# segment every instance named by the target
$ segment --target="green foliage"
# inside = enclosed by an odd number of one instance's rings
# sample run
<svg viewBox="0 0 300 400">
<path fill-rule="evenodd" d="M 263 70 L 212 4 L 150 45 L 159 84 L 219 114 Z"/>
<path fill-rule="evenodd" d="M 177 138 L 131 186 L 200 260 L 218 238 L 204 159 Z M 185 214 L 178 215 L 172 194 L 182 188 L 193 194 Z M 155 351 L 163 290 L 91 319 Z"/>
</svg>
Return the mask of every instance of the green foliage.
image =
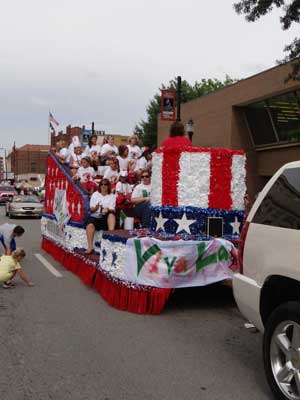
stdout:
<svg viewBox="0 0 300 400">
<path fill-rule="evenodd" d="M 147 120 L 141 120 L 140 123 L 135 126 L 134 130 L 134 134 L 138 135 L 143 145 L 154 149 L 157 145 L 157 120 L 161 107 L 161 98 L 160 93 L 156 93 L 146 109 L 147 115 Z M 225 81 L 221 81 L 217 79 L 203 79 L 199 82 L 195 81 L 194 85 L 189 84 L 186 80 L 183 80 L 181 84 L 181 101 L 184 103 L 207 94 L 236 82 L 237 80 L 233 79 L 226 75 Z M 167 85 L 162 84 L 160 89 L 172 88 L 176 89 L 177 83 L 176 77 L 175 79 L 169 81 Z"/>
<path fill-rule="evenodd" d="M 252 22 L 256 21 L 262 16 L 267 14 L 275 7 L 282 9 L 283 14 L 280 18 L 280 22 L 284 31 L 285 30 L 289 29 L 293 23 L 300 23 L 300 0 L 284 1 L 286 0 L 243 0 L 234 4 L 234 8 L 237 13 L 246 15 L 246 21 Z M 279 62 L 281 63 L 291 61 L 292 68 L 286 80 L 300 80 L 300 38 L 295 38 L 293 42 L 285 47 L 284 50 L 287 54 L 285 58 Z"/>
</svg>

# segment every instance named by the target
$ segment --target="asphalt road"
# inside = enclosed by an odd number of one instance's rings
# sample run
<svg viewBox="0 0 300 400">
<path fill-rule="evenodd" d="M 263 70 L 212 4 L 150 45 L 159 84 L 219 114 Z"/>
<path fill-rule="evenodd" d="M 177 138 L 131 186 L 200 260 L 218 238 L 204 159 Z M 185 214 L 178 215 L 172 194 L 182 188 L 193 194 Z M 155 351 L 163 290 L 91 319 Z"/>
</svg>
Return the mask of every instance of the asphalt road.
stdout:
<svg viewBox="0 0 300 400">
<path fill-rule="evenodd" d="M 19 279 L 14 289 L 0 289 L 0 400 L 141 400 L 240 400 L 263 400 L 272 398 L 266 383 L 263 370 L 261 353 L 262 337 L 260 333 L 251 333 L 244 328 L 244 320 L 237 309 L 230 288 L 219 285 L 204 288 L 180 289 L 173 295 L 163 313 L 158 316 L 142 316 L 116 310 L 107 305 L 96 292 L 84 286 L 78 278 L 67 271 L 40 249 L 40 220 L 17 220 L 11 221 L 24 226 L 26 233 L 18 242 L 29 254 L 23 262 L 23 270 L 36 285 L 32 288 L 27 287 Z M 41 253 L 62 274 L 61 278 L 55 277 L 36 258 L 35 253 Z M 0 207 L 0 222 L 9 221 L 4 215 L 4 207 Z"/>
</svg>

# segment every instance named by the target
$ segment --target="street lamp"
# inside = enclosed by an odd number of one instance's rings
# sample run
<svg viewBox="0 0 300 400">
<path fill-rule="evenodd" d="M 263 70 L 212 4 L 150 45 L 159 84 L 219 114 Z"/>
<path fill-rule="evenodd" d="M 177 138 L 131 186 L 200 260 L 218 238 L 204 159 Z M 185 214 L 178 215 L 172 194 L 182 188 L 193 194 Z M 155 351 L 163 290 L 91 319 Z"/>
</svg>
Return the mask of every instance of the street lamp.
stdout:
<svg viewBox="0 0 300 400">
<path fill-rule="evenodd" d="M 188 134 L 190 140 L 192 143 L 192 139 L 194 132 L 194 122 L 192 118 L 191 117 L 186 125 L 186 130 Z"/>
<path fill-rule="evenodd" d="M 4 148 L 0 147 L 0 150 L 4 150 L 4 159 L 5 175 L 5 180 L 7 180 L 7 167 L 6 152 L 6 148 Z"/>
</svg>

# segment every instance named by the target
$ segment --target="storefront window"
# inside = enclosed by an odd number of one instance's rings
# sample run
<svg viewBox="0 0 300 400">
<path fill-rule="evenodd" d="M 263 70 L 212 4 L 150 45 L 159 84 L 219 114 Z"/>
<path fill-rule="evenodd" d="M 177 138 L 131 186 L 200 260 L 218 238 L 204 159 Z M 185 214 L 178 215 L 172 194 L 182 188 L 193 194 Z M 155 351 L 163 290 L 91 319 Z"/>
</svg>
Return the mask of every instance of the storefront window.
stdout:
<svg viewBox="0 0 300 400">
<path fill-rule="evenodd" d="M 255 103 L 248 106 L 245 110 L 247 119 L 252 135 L 254 143 L 257 146 L 272 143 L 276 143 L 277 139 L 275 133 L 273 129 L 267 104 L 264 102 L 258 102 L 260 103 Z"/>
<path fill-rule="evenodd" d="M 300 140 L 300 121 L 299 114 L 300 110 L 295 93 L 290 93 L 280 96 L 267 100 L 270 110 L 277 132 L 279 141 L 285 141 Z"/>
<path fill-rule="evenodd" d="M 300 142 L 300 93 L 299 92 L 292 92 L 279 96 L 268 99 L 264 101 L 248 105 L 245 109 L 245 113 L 253 141 L 255 146 L 272 145 L 294 142 Z"/>
</svg>

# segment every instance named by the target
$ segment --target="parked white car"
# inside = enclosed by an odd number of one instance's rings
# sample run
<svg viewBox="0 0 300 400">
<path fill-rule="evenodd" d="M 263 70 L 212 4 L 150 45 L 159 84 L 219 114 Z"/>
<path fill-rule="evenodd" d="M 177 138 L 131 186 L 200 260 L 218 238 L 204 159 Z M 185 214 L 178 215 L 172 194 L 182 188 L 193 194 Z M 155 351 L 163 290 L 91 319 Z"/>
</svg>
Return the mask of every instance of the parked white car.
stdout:
<svg viewBox="0 0 300 400">
<path fill-rule="evenodd" d="M 44 211 L 44 207 L 41 203 L 38 197 L 34 195 L 17 195 L 13 196 L 12 200 L 6 203 L 6 214 L 9 218 L 18 217 L 27 217 L 31 216 L 34 217 L 41 218 Z"/>
<path fill-rule="evenodd" d="M 260 331 L 264 332 L 263 353 L 264 366 L 268 382 L 274 394 L 276 399 L 293 400 L 300 399 L 300 160 L 285 165 L 272 177 L 257 198 L 248 216 L 241 235 L 241 245 L 240 252 L 241 272 L 235 275 L 233 281 L 234 295 L 239 308 L 246 318 L 256 326 Z"/>
</svg>

